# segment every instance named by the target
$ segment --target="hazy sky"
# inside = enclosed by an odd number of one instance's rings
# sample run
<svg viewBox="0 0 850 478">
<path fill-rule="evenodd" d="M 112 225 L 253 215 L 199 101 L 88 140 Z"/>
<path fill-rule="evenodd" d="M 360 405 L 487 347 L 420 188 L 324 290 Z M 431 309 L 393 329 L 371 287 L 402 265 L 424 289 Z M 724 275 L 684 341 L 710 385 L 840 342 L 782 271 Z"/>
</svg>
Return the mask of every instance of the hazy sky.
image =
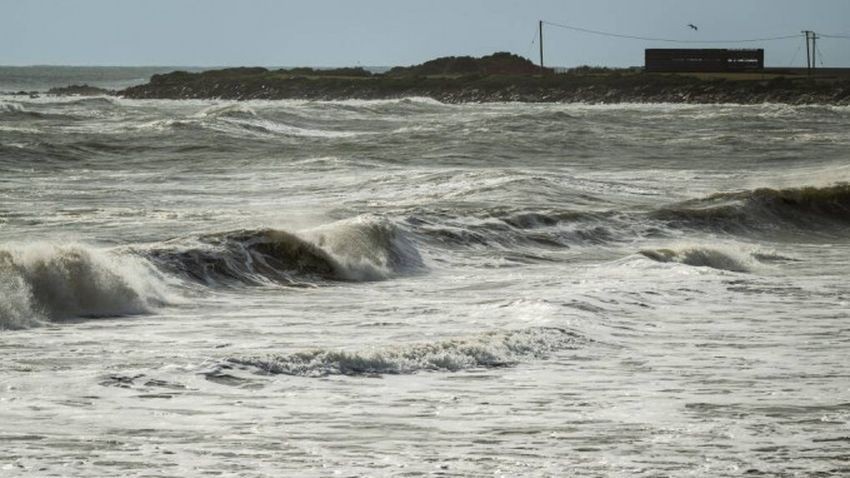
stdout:
<svg viewBox="0 0 850 478">
<path fill-rule="evenodd" d="M 850 0 L 347 0 L 74 0 L 0 0 L 0 65 L 54 64 L 73 65 L 178 65 L 191 66 L 254 65 L 281 66 L 406 65 L 445 55 L 480 55 L 498 51 L 509 51 L 537 59 L 536 45 L 531 45 L 538 19 L 631 35 L 699 40 L 754 38 L 793 35 L 807 28 L 828 34 L 850 34 Z M 606 38 L 547 27 L 545 41 L 548 65 L 574 66 L 584 64 L 614 66 L 642 65 L 645 47 L 672 47 L 668 44 Z M 806 62 L 801 38 L 747 46 L 764 46 L 769 65 L 788 66 L 797 52 L 795 66 Z M 826 66 L 850 66 L 850 40 L 824 39 L 819 42 Z M 698 33 L 687 27 L 688 22 L 699 26 Z"/>
</svg>

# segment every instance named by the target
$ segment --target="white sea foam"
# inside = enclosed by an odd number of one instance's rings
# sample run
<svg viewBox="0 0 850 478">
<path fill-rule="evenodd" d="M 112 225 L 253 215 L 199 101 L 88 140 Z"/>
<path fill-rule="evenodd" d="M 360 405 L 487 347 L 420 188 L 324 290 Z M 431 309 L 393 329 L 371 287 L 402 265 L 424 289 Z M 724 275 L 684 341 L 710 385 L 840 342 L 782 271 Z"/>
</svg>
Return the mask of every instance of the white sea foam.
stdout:
<svg viewBox="0 0 850 478">
<path fill-rule="evenodd" d="M 16 113 L 25 111 L 23 107 L 20 103 L 14 102 L 10 102 L 2 101 L 0 104 L 0 112 Z"/>
<path fill-rule="evenodd" d="M 376 216 L 364 215 L 312 229 L 301 233 L 305 238 L 330 254 L 338 263 L 341 274 L 345 279 L 359 281 L 382 280 L 421 267 L 423 262 L 415 243 L 390 221 Z"/>
<path fill-rule="evenodd" d="M 453 106 L 429 97 L 410 96 L 408 97 L 385 99 L 353 99 L 316 101 L 311 103 L 319 104 L 357 106 L 368 106 L 391 105 L 404 104 L 436 106 Z"/>
<path fill-rule="evenodd" d="M 78 317 L 102 317 L 146 313 L 157 305 L 167 302 L 165 287 L 151 267 L 139 259 L 82 245 L 60 245 L 42 243 L 29 245 L 3 245 L 0 251 L 0 328 L 21 328 L 37 324 L 42 321 L 59 320 Z"/>
<path fill-rule="evenodd" d="M 255 367 L 267 373 L 306 376 L 385 374 L 410 374 L 422 371 L 456 371 L 472 369 L 512 366 L 524 360 L 542 358 L 561 350 L 577 348 L 582 341 L 577 335 L 564 329 L 552 328 L 530 328 L 520 330 L 490 333 L 441 341 L 382 347 L 358 351 L 328 350 L 321 349 L 285 355 L 273 355 L 266 357 L 232 358 L 231 363 Z"/>
<path fill-rule="evenodd" d="M 773 251 L 766 251 L 750 246 L 719 243 L 717 244 L 680 244 L 663 248 L 642 250 L 640 254 L 655 261 L 663 263 L 676 263 L 696 267 L 703 267 L 734 272 L 757 272 L 769 266 L 763 263 L 778 260 L 792 260 Z"/>
<path fill-rule="evenodd" d="M 265 119 L 253 119 L 227 118 L 229 123 L 238 125 L 249 128 L 253 128 L 262 130 L 266 132 L 279 134 L 287 136 L 309 137 L 322 138 L 346 138 L 360 135 L 365 133 L 353 131 L 336 131 L 299 127 Z"/>
<path fill-rule="evenodd" d="M 37 134 L 41 132 L 38 129 L 34 128 L 12 126 L 0 125 L 0 131 L 11 132 L 27 133 L 32 134 Z"/>
<path fill-rule="evenodd" d="M 0 259 L 0 329 L 19 329 L 38 324 L 42 321 L 42 316 L 33 310 L 31 292 L 23 277 L 4 267 L 2 259 Z"/>
<path fill-rule="evenodd" d="M 232 115 L 237 116 L 256 116 L 257 114 L 253 108 L 242 103 L 233 102 L 235 103 L 214 104 L 208 107 L 195 114 L 194 117 L 200 118 L 204 118 L 224 116 Z"/>
</svg>

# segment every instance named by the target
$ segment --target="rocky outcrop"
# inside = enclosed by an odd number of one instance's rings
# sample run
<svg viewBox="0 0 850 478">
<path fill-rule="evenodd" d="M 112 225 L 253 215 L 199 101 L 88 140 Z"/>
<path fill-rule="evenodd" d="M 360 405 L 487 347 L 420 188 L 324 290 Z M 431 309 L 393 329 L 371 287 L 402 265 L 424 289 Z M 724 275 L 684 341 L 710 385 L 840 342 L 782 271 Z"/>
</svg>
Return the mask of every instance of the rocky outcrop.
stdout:
<svg viewBox="0 0 850 478">
<path fill-rule="evenodd" d="M 214 76 L 185 73 L 157 75 L 150 83 L 125 89 L 118 94 L 131 98 L 163 98 L 170 99 L 215 98 L 240 100 L 261 99 L 301 99 L 324 100 L 347 99 L 379 99 L 416 96 L 429 97 L 447 103 L 482 102 L 510 102 L 659 103 L 723 103 L 754 104 L 765 103 L 850 105 L 850 81 L 823 83 L 806 80 L 763 81 L 707 80 L 686 77 L 633 74 L 621 77 L 614 74 L 602 76 L 554 75 L 543 77 L 488 76 L 470 76 L 455 78 L 373 76 L 365 78 L 282 76 L 270 72 L 265 74 Z"/>
<path fill-rule="evenodd" d="M 90 96 L 113 95 L 117 93 L 113 90 L 109 90 L 84 84 L 82 85 L 71 85 L 64 87 L 55 87 L 47 91 L 47 95 L 60 96 Z"/>
<path fill-rule="evenodd" d="M 729 75 L 725 78 L 708 78 L 686 75 L 645 73 L 639 70 L 579 69 L 563 74 L 546 73 L 541 75 L 536 66 L 526 59 L 506 53 L 498 53 L 484 58 L 452 57 L 436 59 L 414 67 L 395 69 L 379 76 L 358 68 L 323 70 L 304 68 L 277 70 L 261 68 L 234 68 L 193 73 L 179 71 L 152 77 L 148 84 L 131 87 L 117 93 L 130 98 L 157 98 L 170 99 L 215 98 L 240 100 L 261 99 L 300 99 L 323 100 L 352 99 L 380 99 L 416 96 L 428 97 L 448 103 L 483 102 L 685 103 L 726 103 L 749 104 L 765 103 L 850 105 L 850 82 L 849 78 L 813 79 L 804 77 L 763 79 L 755 75 Z"/>
<path fill-rule="evenodd" d="M 422 64 L 408 67 L 394 67 L 386 74 L 390 76 L 436 76 L 481 75 L 533 75 L 541 73 L 540 67 L 529 60 L 523 57 L 506 52 L 499 52 L 479 58 L 468 56 L 459 56 L 443 57 L 428 61 Z M 554 70 L 547 68 L 542 73 L 553 74 Z"/>
</svg>

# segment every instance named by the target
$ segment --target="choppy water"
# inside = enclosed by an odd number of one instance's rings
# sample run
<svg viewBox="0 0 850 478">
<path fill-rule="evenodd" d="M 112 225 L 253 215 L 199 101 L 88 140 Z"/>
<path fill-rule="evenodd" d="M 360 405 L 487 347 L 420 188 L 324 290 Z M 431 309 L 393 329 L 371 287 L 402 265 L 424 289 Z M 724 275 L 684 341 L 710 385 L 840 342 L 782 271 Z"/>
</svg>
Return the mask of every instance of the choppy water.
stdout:
<svg viewBox="0 0 850 478">
<path fill-rule="evenodd" d="M 151 75 L 174 71 L 175 67 L 160 66 L 140 67 L 92 67 L 70 66 L 48 66 L 0 66 L 0 93 L 31 92 L 43 92 L 55 87 L 60 87 L 85 84 L 106 89 L 120 90 L 132 86 L 145 83 L 150 79 Z M 193 67 L 179 67 L 185 71 L 201 71 L 205 68 Z"/>
<path fill-rule="evenodd" d="M 626 105 L 614 106 L 505 104 L 449 106 L 426 100 L 311 102 L 132 101 L 112 98 L 29 98 L 0 97 L 0 329 L 0 468 L 2 476 L 741 476 L 821 476 L 850 474 L 850 324 L 850 185 L 850 109 L 825 107 Z"/>
</svg>

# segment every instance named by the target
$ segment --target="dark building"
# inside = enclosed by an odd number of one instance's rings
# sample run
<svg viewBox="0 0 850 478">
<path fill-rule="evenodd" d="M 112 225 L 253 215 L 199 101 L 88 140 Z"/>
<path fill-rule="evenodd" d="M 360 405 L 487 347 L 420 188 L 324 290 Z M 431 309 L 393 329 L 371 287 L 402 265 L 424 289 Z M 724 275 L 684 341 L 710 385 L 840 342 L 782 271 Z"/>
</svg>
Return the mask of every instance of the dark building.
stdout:
<svg viewBox="0 0 850 478">
<path fill-rule="evenodd" d="M 764 49 L 645 49 L 645 71 L 650 72 L 735 72 L 758 71 L 764 69 Z"/>
</svg>

